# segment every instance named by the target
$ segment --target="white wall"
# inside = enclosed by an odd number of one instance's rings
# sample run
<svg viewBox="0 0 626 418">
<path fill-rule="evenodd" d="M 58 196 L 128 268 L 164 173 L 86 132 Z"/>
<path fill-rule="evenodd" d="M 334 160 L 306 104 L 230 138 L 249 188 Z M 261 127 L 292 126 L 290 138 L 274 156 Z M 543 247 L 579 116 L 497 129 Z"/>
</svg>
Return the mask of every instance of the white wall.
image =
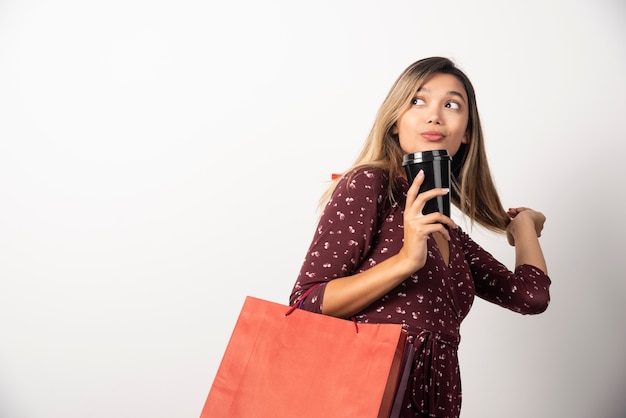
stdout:
<svg viewBox="0 0 626 418">
<path fill-rule="evenodd" d="M 476 1 L 241 1 L 237 2 L 112 0 L 108 2 L 8 0 L 0 1 L 0 417 L 7 418 L 198 417 L 246 294 L 285 303 L 314 230 L 317 200 L 331 172 L 345 169 L 357 154 L 378 107 L 397 75 L 412 61 L 432 54 L 452 57 L 475 83 L 493 171 L 506 206 L 528 205 L 543 211 L 548 219 L 542 240 L 553 281 L 551 307 L 541 316 L 522 317 L 479 300 L 464 324 L 461 352 L 465 417 L 608 418 L 624 416 L 626 375 L 625 296 L 623 202 L 624 104 L 626 100 L 626 6 L 618 0 L 500 2 Z M 514 254 L 503 238 L 477 231 L 474 238 L 510 265 Z"/>
</svg>

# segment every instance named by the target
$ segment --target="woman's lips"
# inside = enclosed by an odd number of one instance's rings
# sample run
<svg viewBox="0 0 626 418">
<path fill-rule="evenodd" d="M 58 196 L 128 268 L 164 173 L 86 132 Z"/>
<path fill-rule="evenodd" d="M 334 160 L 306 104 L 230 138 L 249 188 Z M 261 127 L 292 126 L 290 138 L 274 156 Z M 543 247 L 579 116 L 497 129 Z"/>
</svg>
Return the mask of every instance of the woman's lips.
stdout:
<svg viewBox="0 0 626 418">
<path fill-rule="evenodd" d="M 429 141 L 438 141 L 444 138 L 444 135 L 440 133 L 432 131 L 428 131 L 430 132 L 424 132 L 420 135 Z"/>
</svg>

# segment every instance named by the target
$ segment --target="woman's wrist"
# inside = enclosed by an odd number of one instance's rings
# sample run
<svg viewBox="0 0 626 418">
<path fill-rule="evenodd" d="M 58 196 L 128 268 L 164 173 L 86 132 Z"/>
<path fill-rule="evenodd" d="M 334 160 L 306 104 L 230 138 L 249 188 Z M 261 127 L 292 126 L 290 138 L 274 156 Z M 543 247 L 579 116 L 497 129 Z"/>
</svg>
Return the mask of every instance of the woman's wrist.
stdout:
<svg viewBox="0 0 626 418">
<path fill-rule="evenodd" d="M 516 239 L 519 234 L 523 234 L 525 232 L 532 232 L 534 235 L 535 233 L 534 221 L 531 218 L 526 216 L 521 216 L 521 214 L 512 219 L 509 224 L 507 228 L 508 232 Z"/>
</svg>

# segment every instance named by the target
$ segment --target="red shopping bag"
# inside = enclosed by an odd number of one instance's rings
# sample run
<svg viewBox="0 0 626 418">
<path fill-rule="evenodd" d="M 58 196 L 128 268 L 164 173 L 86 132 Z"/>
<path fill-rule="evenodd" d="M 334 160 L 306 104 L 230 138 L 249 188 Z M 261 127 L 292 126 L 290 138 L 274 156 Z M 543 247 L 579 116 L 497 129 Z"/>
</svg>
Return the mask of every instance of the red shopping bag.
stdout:
<svg viewBox="0 0 626 418">
<path fill-rule="evenodd" d="M 390 416 L 402 372 L 410 361 L 405 354 L 412 354 L 406 341 L 407 334 L 400 324 L 356 324 L 351 321 L 315 313 L 248 296 L 244 303 L 199 418 L 341 418 L 377 418 Z M 406 384 L 406 375 L 402 378 Z"/>
</svg>

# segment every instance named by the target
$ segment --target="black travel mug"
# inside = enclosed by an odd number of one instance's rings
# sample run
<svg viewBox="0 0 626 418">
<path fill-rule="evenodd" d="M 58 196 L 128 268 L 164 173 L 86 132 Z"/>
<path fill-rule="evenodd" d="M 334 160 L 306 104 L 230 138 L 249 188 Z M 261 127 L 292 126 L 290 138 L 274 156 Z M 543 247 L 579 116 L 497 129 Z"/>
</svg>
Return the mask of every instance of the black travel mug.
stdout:
<svg viewBox="0 0 626 418">
<path fill-rule="evenodd" d="M 403 164 L 410 186 L 420 170 L 424 170 L 424 179 L 419 189 L 419 193 L 435 188 L 450 188 L 451 157 L 446 150 L 432 150 L 403 155 Z M 435 212 L 439 212 L 449 217 L 450 215 L 450 192 L 448 194 L 431 199 L 426 202 L 422 211 L 423 215 Z"/>
</svg>

